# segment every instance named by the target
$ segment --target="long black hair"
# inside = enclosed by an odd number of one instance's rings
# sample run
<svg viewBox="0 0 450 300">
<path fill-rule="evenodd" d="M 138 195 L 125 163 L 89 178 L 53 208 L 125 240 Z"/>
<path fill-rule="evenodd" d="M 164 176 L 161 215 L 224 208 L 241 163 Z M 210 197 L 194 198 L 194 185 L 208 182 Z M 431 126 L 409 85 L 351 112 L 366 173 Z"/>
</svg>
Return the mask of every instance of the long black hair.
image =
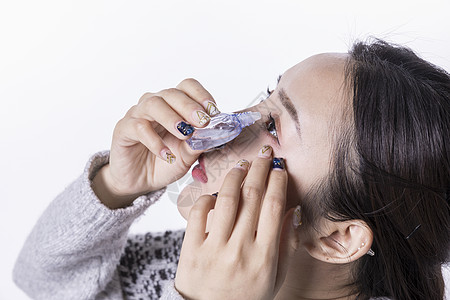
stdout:
<svg viewBox="0 0 450 300">
<path fill-rule="evenodd" d="M 387 296 L 396 299 L 444 299 L 444 283 L 440 267 L 449 260 L 450 238 L 450 77 L 446 71 L 422 59 L 409 49 L 379 40 L 368 42 L 356 42 L 350 51 L 346 71 L 346 79 L 353 102 L 347 117 L 348 126 L 344 126 L 334 150 L 332 170 L 321 193 L 321 215 L 335 222 L 361 218 L 373 230 L 374 238 L 372 248 L 375 253 L 373 257 L 366 255 L 357 261 L 354 270 L 354 284 L 360 299 L 381 296 Z"/>
</svg>

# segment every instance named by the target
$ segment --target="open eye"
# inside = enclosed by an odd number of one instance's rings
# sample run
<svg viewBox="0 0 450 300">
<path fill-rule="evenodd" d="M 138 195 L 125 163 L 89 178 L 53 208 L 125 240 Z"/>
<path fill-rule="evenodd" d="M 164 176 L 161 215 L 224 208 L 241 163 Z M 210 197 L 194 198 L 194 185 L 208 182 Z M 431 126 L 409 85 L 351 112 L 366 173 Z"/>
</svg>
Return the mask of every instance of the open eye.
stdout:
<svg viewBox="0 0 450 300">
<path fill-rule="evenodd" d="M 266 128 L 268 132 L 278 140 L 278 136 L 276 127 L 274 118 L 273 118 L 271 114 L 269 112 L 268 120 L 266 124 Z"/>
</svg>

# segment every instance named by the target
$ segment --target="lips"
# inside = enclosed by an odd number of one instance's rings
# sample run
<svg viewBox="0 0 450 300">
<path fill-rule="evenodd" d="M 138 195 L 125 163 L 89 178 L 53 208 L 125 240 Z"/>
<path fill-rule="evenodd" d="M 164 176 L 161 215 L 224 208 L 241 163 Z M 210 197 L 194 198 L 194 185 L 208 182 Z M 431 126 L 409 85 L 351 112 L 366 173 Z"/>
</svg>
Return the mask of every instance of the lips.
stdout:
<svg viewBox="0 0 450 300">
<path fill-rule="evenodd" d="M 194 166 L 194 167 L 192 171 L 192 177 L 196 180 L 201 181 L 199 182 L 205 183 L 208 181 L 208 177 L 207 177 L 204 163 L 204 159 L 202 155 L 200 155 L 198 159 L 198 164 Z"/>
</svg>

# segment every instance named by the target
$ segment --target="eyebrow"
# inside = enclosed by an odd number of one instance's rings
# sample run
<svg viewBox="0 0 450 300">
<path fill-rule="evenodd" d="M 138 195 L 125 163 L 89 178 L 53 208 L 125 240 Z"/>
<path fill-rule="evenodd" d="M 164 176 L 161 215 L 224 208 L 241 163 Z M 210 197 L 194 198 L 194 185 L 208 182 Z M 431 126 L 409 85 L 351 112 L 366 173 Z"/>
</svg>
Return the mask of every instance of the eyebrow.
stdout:
<svg viewBox="0 0 450 300">
<path fill-rule="evenodd" d="M 278 93 L 281 104 L 283 105 L 288 113 L 292 119 L 294 121 L 297 133 L 301 140 L 301 134 L 300 125 L 298 117 L 298 113 L 290 98 L 288 96 L 283 88 L 281 88 Z"/>
</svg>

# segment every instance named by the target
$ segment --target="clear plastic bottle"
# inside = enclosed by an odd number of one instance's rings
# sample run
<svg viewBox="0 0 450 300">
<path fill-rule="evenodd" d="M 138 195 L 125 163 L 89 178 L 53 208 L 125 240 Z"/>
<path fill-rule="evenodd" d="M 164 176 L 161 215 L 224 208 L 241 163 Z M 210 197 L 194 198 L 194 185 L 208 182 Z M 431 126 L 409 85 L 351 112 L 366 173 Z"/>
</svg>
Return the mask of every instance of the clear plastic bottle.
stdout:
<svg viewBox="0 0 450 300">
<path fill-rule="evenodd" d="M 243 128 L 253 124 L 262 117 L 259 112 L 244 112 L 242 113 L 236 113 L 232 114 L 222 113 L 211 118 L 210 123 L 205 128 L 197 128 L 187 142 L 193 150 L 208 150 L 222 145 L 234 139 L 242 132 Z"/>
</svg>

